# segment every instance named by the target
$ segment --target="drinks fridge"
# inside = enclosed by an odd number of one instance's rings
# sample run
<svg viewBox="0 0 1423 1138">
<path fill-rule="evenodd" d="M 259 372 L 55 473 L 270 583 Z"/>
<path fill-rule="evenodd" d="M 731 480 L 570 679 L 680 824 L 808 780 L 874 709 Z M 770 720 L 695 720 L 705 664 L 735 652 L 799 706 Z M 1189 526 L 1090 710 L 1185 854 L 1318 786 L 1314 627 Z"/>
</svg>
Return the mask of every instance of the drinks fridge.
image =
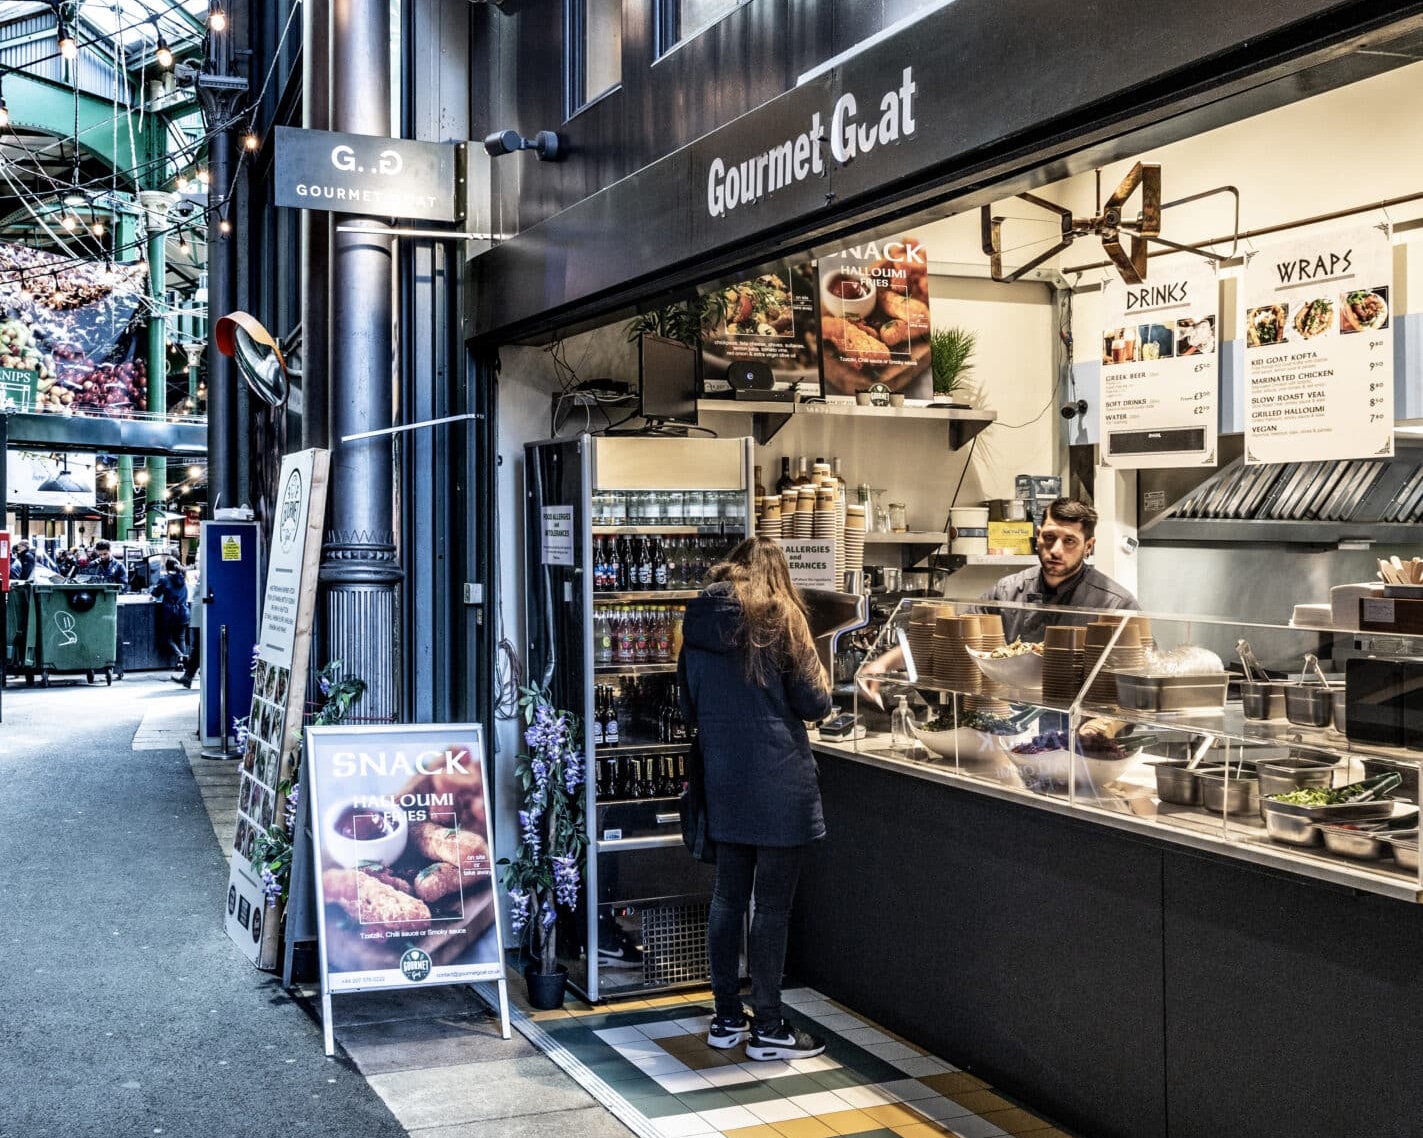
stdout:
<svg viewBox="0 0 1423 1138">
<path fill-rule="evenodd" d="M 556 703 L 583 716 L 587 767 L 588 854 L 579 913 L 559 933 L 560 954 L 574 988 L 591 999 L 704 983 L 708 976 L 704 942 L 713 871 L 689 857 L 681 842 L 678 810 L 689 730 L 678 705 L 675 674 L 685 602 L 696 595 L 708 567 L 751 532 L 753 440 L 582 435 L 526 447 L 528 667 L 531 682 L 548 686 Z"/>
</svg>

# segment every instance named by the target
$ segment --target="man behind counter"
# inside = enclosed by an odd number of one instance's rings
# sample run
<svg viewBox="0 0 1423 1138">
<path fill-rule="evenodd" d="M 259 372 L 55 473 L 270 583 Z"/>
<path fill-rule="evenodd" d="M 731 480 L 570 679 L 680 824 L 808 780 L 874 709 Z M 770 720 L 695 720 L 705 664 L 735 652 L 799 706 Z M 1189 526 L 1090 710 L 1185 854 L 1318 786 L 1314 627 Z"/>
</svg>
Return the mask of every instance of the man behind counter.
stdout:
<svg viewBox="0 0 1423 1138">
<path fill-rule="evenodd" d="M 80 574 L 80 580 L 97 583 L 101 582 L 118 584 L 122 592 L 127 586 L 127 572 L 122 562 L 112 558 L 110 542 L 101 539 L 94 544 L 95 556 Z"/>
<path fill-rule="evenodd" d="M 1095 528 L 1098 516 L 1094 508 L 1079 500 L 1065 497 L 1056 499 L 1048 506 L 1036 537 L 1039 566 L 1003 578 L 980 599 L 1101 610 L 1140 609 L 1138 601 L 1127 589 L 1085 562 L 1095 547 Z M 1030 610 L 1005 608 L 1000 610 L 1007 640 L 1041 641 L 1046 623 L 1080 623 L 1062 615 Z"/>
</svg>

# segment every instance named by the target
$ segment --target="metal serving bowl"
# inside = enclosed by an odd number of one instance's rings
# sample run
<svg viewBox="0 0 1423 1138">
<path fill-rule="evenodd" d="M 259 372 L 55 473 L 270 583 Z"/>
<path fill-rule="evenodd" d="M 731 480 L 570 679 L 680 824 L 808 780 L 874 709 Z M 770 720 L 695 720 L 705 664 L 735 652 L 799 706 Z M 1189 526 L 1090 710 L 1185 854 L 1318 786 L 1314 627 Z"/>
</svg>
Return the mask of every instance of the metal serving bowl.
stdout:
<svg viewBox="0 0 1423 1138">
<path fill-rule="evenodd" d="M 1154 770 L 1158 795 L 1162 802 L 1193 806 L 1201 804 L 1200 787 L 1196 771 L 1188 768 L 1189 759 L 1167 759 L 1150 763 Z"/>
<path fill-rule="evenodd" d="M 1291 757 L 1261 761 L 1258 765 L 1261 797 L 1285 793 L 1307 786 L 1331 787 L 1336 767 L 1334 763 L 1317 760 Z"/>
<path fill-rule="evenodd" d="M 1242 773 L 1233 767 L 1228 777 L 1223 767 L 1210 770 L 1198 771 L 1196 777 L 1200 786 L 1201 804 L 1208 811 L 1213 813 L 1242 814 L 1257 812 L 1259 808 L 1259 780 L 1253 771 L 1248 770 Z"/>
<path fill-rule="evenodd" d="M 1285 685 L 1286 715 L 1290 723 L 1302 726 L 1327 727 L 1331 723 L 1333 707 L 1333 689 L 1319 684 L 1294 683 Z"/>
<path fill-rule="evenodd" d="M 1267 833 L 1272 840 L 1296 846 L 1317 846 L 1321 840 L 1320 826 L 1307 817 L 1270 809 L 1268 798 L 1262 801 Z"/>
<path fill-rule="evenodd" d="M 1239 682 L 1244 715 L 1247 720 L 1262 721 L 1286 718 L 1286 709 L 1283 682 L 1246 681 Z"/>
<path fill-rule="evenodd" d="M 1331 852 L 1357 860 L 1378 860 L 1388 854 L 1391 848 L 1384 838 L 1382 831 L 1355 828 L 1348 825 L 1326 824 L 1318 827 L 1322 833 L 1325 848 Z"/>
<path fill-rule="evenodd" d="M 1390 845 L 1395 860 L 1400 868 L 1414 872 L 1419 870 L 1419 843 L 1418 834 L 1408 837 L 1384 835 L 1383 840 Z"/>
</svg>

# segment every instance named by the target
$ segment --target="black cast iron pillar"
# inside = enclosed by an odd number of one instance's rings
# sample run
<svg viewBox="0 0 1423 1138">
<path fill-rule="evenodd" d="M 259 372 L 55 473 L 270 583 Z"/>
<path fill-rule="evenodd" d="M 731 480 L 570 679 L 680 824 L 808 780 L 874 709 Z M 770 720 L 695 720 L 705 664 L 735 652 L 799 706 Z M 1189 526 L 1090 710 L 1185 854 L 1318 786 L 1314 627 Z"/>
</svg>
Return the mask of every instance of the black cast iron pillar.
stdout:
<svg viewBox="0 0 1423 1138">
<path fill-rule="evenodd" d="M 393 447 L 390 435 L 346 443 L 343 437 L 392 425 L 394 399 L 392 265 L 391 239 L 376 232 L 389 224 L 369 218 L 342 218 L 332 238 L 330 284 L 330 430 L 332 454 L 327 522 L 321 569 L 326 660 L 342 660 L 344 673 L 362 677 L 369 686 L 358 710 L 363 717 L 394 721 L 400 712 L 402 648 L 395 640 L 397 593 L 402 576 L 394 538 Z M 390 7 L 388 0 L 331 0 L 331 126 L 336 131 L 383 137 L 391 134 Z"/>
<path fill-rule="evenodd" d="M 237 169 L 234 132 L 239 105 L 246 99 L 247 82 L 231 75 L 231 30 L 209 34 L 208 58 L 195 84 L 206 127 L 209 132 L 209 208 L 207 219 L 208 283 L 208 510 L 238 506 L 238 447 L 245 434 L 239 420 L 235 361 L 221 353 L 216 344 L 216 322 L 236 309 L 237 266 L 234 233 L 222 233 L 219 220 L 229 216 Z"/>
<path fill-rule="evenodd" d="M 329 286 L 331 215 L 323 211 L 305 210 L 301 212 L 303 281 L 301 325 L 302 329 L 302 444 L 304 448 L 330 447 L 328 378 L 330 369 L 329 339 L 330 333 Z M 328 0 L 306 0 L 303 4 L 304 32 L 303 59 L 303 127 L 316 130 L 330 130 L 330 8 Z"/>
</svg>

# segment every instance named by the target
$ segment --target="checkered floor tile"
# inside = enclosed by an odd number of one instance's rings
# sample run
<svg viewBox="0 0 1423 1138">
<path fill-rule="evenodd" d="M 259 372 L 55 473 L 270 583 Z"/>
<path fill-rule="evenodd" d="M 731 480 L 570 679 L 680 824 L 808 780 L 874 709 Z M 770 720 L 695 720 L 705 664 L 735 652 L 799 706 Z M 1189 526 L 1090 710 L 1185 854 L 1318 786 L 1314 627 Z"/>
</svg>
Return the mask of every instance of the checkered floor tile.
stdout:
<svg viewBox="0 0 1423 1138">
<path fill-rule="evenodd" d="M 929 1054 L 805 987 L 785 992 L 786 1016 L 796 1025 L 827 1040 L 826 1052 L 814 1058 L 784 1062 L 748 1062 L 741 1047 L 723 1052 L 704 1042 L 711 1011 L 709 992 L 593 1008 L 571 1004 L 563 1011 L 531 1013 L 533 1039 L 558 1063 L 637 1132 L 652 1138 L 826 1138 L 843 1135 L 855 1138 L 1007 1138 L 1067 1138 L 1050 1124 L 998 1095 L 985 1082 Z"/>
</svg>

